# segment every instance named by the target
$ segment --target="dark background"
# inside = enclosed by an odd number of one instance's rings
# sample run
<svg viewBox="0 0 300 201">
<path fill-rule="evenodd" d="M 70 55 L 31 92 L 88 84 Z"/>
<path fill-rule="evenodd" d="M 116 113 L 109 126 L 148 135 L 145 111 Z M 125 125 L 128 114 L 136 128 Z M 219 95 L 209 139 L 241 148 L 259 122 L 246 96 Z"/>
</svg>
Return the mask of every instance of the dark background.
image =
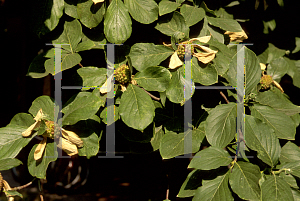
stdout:
<svg viewBox="0 0 300 201">
<path fill-rule="evenodd" d="M 44 184 L 45 190 L 45 200 L 146 200 L 161 200 L 165 199 L 166 189 L 170 186 L 170 200 L 177 200 L 175 197 L 179 190 L 189 171 L 187 167 L 189 163 L 189 159 L 180 159 L 162 160 L 158 152 L 147 154 L 130 154 L 124 138 L 118 134 L 116 143 L 120 145 L 119 151 L 126 157 L 122 159 L 99 159 L 94 157 L 88 161 L 84 158 L 74 159 L 74 167 L 88 168 L 90 172 L 87 183 L 83 187 L 67 190 L 55 185 L 55 179 L 61 180 L 67 175 L 56 171 L 54 177 L 49 179 L 48 183 Z M 33 100 L 37 97 L 43 95 L 53 96 L 53 77 L 49 75 L 45 78 L 35 79 L 26 76 L 30 63 L 42 48 L 46 50 L 47 37 L 40 38 L 32 32 L 31 28 L 33 10 L 31 8 L 35 1 L 24 1 L 20 0 L 10 1 L 0 0 L 0 45 L 1 87 L 1 102 L 0 127 L 6 126 L 14 115 L 21 112 L 27 112 Z M 265 10 L 264 0 L 259 1 L 259 7 L 255 9 L 256 0 L 241 1 L 241 5 L 225 9 L 239 19 L 250 19 L 240 23 L 247 34 L 249 38 L 245 43 L 251 43 L 255 44 L 249 47 L 258 55 L 267 48 L 269 42 L 280 48 L 292 51 L 295 47 L 295 37 L 300 37 L 300 33 L 297 29 L 300 25 L 297 6 L 295 6 L 295 1 L 284 1 L 285 5 L 283 9 L 274 1 L 266 1 L 268 6 Z M 133 21 L 133 30 L 140 29 L 140 33 L 135 32 L 127 42 L 129 44 L 136 40 L 141 42 L 148 41 L 149 37 L 158 43 L 171 39 L 157 32 L 156 36 L 150 36 L 146 26 Z M 292 79 L 287 75 L 282 78 L 280 83 L 284 90 L 294 104 L 300 105 L 299 89 L 292 85 Z M 34 200 L 37 195 L 37 181 L 31 187 L 23 190 L 24 200 Z M 206 2 L 208 8 L 214 10 L 226 5 L 232 1 L 211 0 Z M 268 34 L 263 34 L 263 21 L 276 20 L 276 28 Z M 23 185 L 32 179 L 23 167 L 22 178 L 15 178 Z M 63 82 L 73 81 L 70 76 L 78 67 L 63 72 Z M 222 100 L 217 91 L 210 91 L 200 92 L 205 98 L 205 94 L 214 95 L 216 102 Z M 62 91 L 64 101 L 68 100 L 76 91 Z M 18 156 L 22 161 L 26 163 L 26 153 L 30 152 L 31 143 L 26 148 L 23 155 Z M 83 65 L 89 65 L 85 61 L 90 59 L 89 54 L 83 53 Z M 296 60 L 300 59 L 300 52 L 289 57 Z M 203 102 L 208 105 L 213 100 L 204 100 Z M 190 29 L 197 32 L 197 24 Z M 9 177 L 10 173 L 6 171 L 5 177 Z M 299 145 L 299 136 L 295 142 Z M 66 161 L 62 166 L 67 168 Z M 106 150 L 101 147 L 102 152 Z M 187 198 L 182 200 L 191 200 Z"/>
</svg>

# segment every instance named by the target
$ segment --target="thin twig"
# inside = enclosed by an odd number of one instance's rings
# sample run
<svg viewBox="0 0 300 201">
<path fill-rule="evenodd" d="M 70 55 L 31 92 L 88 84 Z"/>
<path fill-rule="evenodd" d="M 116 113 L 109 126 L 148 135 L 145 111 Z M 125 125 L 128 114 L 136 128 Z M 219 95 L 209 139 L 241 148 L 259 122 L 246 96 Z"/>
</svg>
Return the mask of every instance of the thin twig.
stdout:
<svg viewBox="0 0 300 201">
<path fill-rule="evenodd" d="M 219 91 L 221 95 L 225 100 L 228 105 L 229 102 L 227 98 L 223 92 L 219 90 Z"/>
<path fill-rule="evenodd" d="M 19 190 L 27 187 L 32 184 L 32 181 L 22 186 L 12 188 L 11 190 Z"/>
<path fill-rule="evenodd" d="M 161 99 L 153 95 L 146 90 L 142 87 L 138 85 L 136 86 L 138 86 L 144 90 L 149 96 L 158 101 Z"/>
<path fill-rule="evenodd" d="M 43 196 L 44 195 L 40 194 L 40 200 L 43 201 L 44 201 Z"/>
<path fill-rule="evenodd" d="M 83 67 L 83 65 L 81 63 L 77 64 L 81 67 Z"/>
</svg>

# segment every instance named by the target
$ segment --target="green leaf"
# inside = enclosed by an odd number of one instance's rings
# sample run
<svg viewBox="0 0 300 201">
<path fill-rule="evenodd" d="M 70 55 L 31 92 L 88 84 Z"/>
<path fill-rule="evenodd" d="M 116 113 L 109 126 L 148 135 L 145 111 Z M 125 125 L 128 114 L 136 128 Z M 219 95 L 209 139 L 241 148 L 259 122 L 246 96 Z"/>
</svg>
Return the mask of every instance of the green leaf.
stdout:
<svg viewBox="0 0 300 201">
<path fill-rule="evenodd" d="M 201 175 L 202 171 L 198 170 L 193 170 L 193 171 L 189 173 L 186 179 L 182 185 L 178 194 L 177 197 L 183 198 L 184 197 L 189 197 L 194 196 L 196 190 L 200 185 L 201 187 L 201 180 L 200 182 L 199 178 Z"/>
<path fill-rule="evenodd" d="M 107 124 L 107 108 L 106 106 L 100 114 L 100 117 L 105 124 Z M 110 125 L 119 119 L 119 107 L 118 107 L 114 105 L 114 117 L 114 121 L 109 123 L 108 125 Z M 113 107 L 113 106 L 109 106 L 112 107 Z"/>
<path fill-rule="evenodd" d="M 217 106 L 210 111 L 206 121 L 206 125 L 205 129 L 206 137 L 209 143 L 214 146 L 222 148 L 228 145 L 234 137 L 236 133 L 236 104 L 231 102 L 228 104 L 222 104 Z"/>
<path fill-rule="evenodd" d="M 242 55 L 245 61 L 245 66 L 246 70 L 245 74 L 245 87 L 246 85 L 245 91 L 245 95 L 247 95 L 251 92 L 254 87 L 256 87 L 260 80 L 261 76 L 261 70 L 259 62 L 254 52 L 247 48 L 244 48 L 244 55 Z M 228 80 L 232 87 L 233 86 L 237 86 L 237 57 L 238 53 L 232 58 L 232 59 L 229 65 L 229 69 L 227 74 L 228 76 Z M 244 69 L 242 68 L 243 69 L 238 69 L 238 70 L 243 72 L 244 74 Z M 238 50 L 241 51 L 242 49 Z"/>
<path fill-rule="evenodd" d="M 164 132 L 162 128 L 162 124 L 160 127 L 156 127 L 155 130 L 154 136 L 150 139 L 152 140 L 150 141 L 153 148 L 153 151 L 155 151 L 159 149 L 161 141 L 164 135 Z"/>
<path fill-rule="evenodd" d="M 121 116 L 124 123 L 128 126 L 138 130 L 143 130 L 152 122 L 155 115 L 154 111 L 155 109 L 154 105 L 149 95 L 142 89 L 134 85 L 130 84 L 129 84 L 126 91 L 122 94 L 119 110 Z"/>
<path fill-rule="evenodd" d="M 294 201 L 300 201 L 300 191 L 292 188 L 292 192 L 294 199 Z"/>
<path fill-rule="evenodd" d="M 300 51 L 300 37 L 295 37 L 295 43 L 296 47 L 295 48 L 292 52 L 294 54 Z"/>
<path fill-rule="evenodd" d="M 266 50 L 268 53 L 268 57 L 266 58 L 268 58 L 266 63 L 270 63 L 273 60 L 281 57 L 285 55 L 285 50 L 277 48 L 277 47 L 270 43 L 269 42 L 269 46 L 267 50 Z"/>
<path fill-rule="evenodd" d="M 81 120 L 85 120 L 88 119 L 94 115 L 98 110 L 102 104 L 102 100 L 98 97 L 92 93 L 86 92 L 80 92 L 84 95 L 79 95 L 75 98 L 73 102 L 72 102 L 62 109 L 62 113 L 64 113 L 64 115 L 62 119 L 62 124 L 65 125 L 72 125 L 76 123 Z"/>
<path fill-rule="evenodd" d="M 46 19 L 44 22 L 45 24 L 49 29 L 51 32 L 58 24 L 59 20 L 63 14 L 64 5 L 64 1 L 62 0 L 53 0 L 53 6 L 52 4 L 51 14 L 50 18 Z"/>
<path fill-rule="evenodd" d="M 77 70 L 77 72 L 82 78 L 84 87 L 100 87 L 104 84 L 106 80 L 107 70 L 106 68 L 89 67 L 85 67 Z"/>
<path fill-rule="evenodd" d="M 231 59 L 232 58 L 227 57 L 221 52 L 217 52 L 216 56 L 213 61 L 215 67 L 217 71 L 218 75 L 223 75 L 227 71 L 229 67 L 228 64 L 230 63 Z"/>
<path fill-rule="evenodd" d="M 218 176 L 214 179 L 210 180 L 203 180 L 202 185 L 202 186 L 197 189 L 195 195 L 193 199 L 193 201 L 220 201 L 218 200 L 227 201 L 233 201 L 234 199 L 232 196 L 231 192 L 228 185 L 229 175 L 229 170 L 226 174 Z"/>
<path fill-rule="evenodd" d="M 82 59 L 80 55 L 77 53 L 73 53 L 69 54 L 62 54 L 61 57 L 62 60 L 61 65 L 61 70 L 63 71 L 73 67 L 80 63 Z M 47 72 L 53 74 L 51 75 L 55 75 L 55 65 L 54 61 L 55 59 L 54 57 L 49 59 L 45 61 L 45 67 Z"/>
<path fill-rule="evenodd" d="M 229 155 L 227 151 L 223 150 L 224 149 L 217 147 L 213 147 L 211 146 L 207 148 L 202 150 L 195 155 L 189 165 L 188 168 L 192 168 L 204 170 L 208 170 L 215 169 L 221 166 L 225 166 L 229 165 L 232 160 L 231 156 Z"/>
<path fill-rule="evenodd" d="M 197 83 L 199 83 L 203 85 L 211 85 L 217 82 L 218 80 L 218 74 L 214 64 L 209 63 L 205 65 L 197 61 L 199 60 L 195 57 L 193 57 L 192 60 L 192 80 Z"/>
<path fill-rule="evenodd" d="M 161 1 L 159 4 L 159 16 L 166 15 L 164 14 L 170 13 L 176 10 L 180 5 L 180 3 L 173 2 L 169 1 Z"/>
<path fill-rule="evenodd" d="M 45 119 L 50 121 L 54 121 L 54 102 L 53 98 L 44 95 L 37 98 L 33 101 L 31 106 L 29 109 L 29 113 L 30 113 L 35 117 L 40 109 L 42 109 L 42 111 L 45 116 L 44 120 Z"/>
<path fill-rule="evenodd" d="M 160 92 L 160 97 L 162 105 L 165 107 L 166 99 L 166 91 L 162 92 Z M 299 117 L 299 119 L 300 119 L 300 118 Z"/>
<path fill-rule="evenodd" d="M 293 84 L 299 88 L 300 88 L 300 64 L 299 60 L 296 62 L 295 63 L 296 68 L 293 78 Z"/>
<path fill-rule="evenodd" d="M 210 17 L 206 16 L 208 23 L 212 25 L 220 28 L 226 31 L 237 32 L 241 32 L 242 30 L 241 26 L 239 24 L 236 20 L 221 18 Z"/>
<path fill-rule="evenodd" d="M 203 8 L 199 8 L 195 6 L 190 6 L 186 4 L 183 4 L 180 9 L 180 13 L 182 14 L 186 21 L 186 23 L 188 26 L 192 26 L 196 24 L 201 21 L 204 17 L 205 16 L 205 12 Z"/>
<path fill-rule="evenodd" d="M 145 24 L 149 24 L 157 20 L 158 16 L 158 7 L 157 3 L 153 0 L 124 0 L 125 5 L 128 9 L 129 13 L 131 14 L 132 18 L 141 23 Z"/>
<path fill-rule="evenodd" d="M 106 40 L 104 35 L 103 30 L 94 29 L 90 29 L 90 30 L 85 31 L 82 37 L 82 43 L 90 41 L 94 43 L 94 47 L 93 45 L 92 49 L 105 49 Z M 81 43 L 79 43 L 78 45 L 79 47 Z M 78 51 L 77 49 L 76 51 Z M 99 33 L 100 32 L 102 33 Z"/>
<path fill-rule="evenodd" d="M 286 163 L 283 165 L 281 169 L 290 169 L 289 173 L 292 174 L 292 175 L 297 177 L 300 178 L 300 161 L 295 161 L 297 162 L 292 162 Z"/>
<path fill-rule="evenodd" d="M 97 26 L 102 20 L 105 14 L 105 3 L 100 3 L 94 4 L 92 0 L 79 0 L 77 6 L 77 10 L 78 16 L 83 25 L 84 25 L 89 28 L 93 28 Z"/>
<path fill-rule="evenodd" d="M 279 175 L 279 177 L 283 178 L 290 186 L 291 187 L 296 188 L 294 189 L 299 189 L 299 187 L 298 187 L 296 179 L 290 174 L 287 174 L 283 172 L 282 171 Z"/>
<path fill-rule="evenodd" d="M 282 147 L 280 158 L 280 162 L 282 163 L 289 162 L 293 162 L 300 161 L 300 151 L 299 147 L 295 144 L 289 141 Z"/>
<path fill-rule="evenodd" d="M 300 114 L 297 114 L 290 116 L 291 118 L 294 122 L 296 127 L 298 127 L 300 123 Z"/>
<path fill-rule="evenodd" d="M 41 1 L 35 2 L 30 4 L 30 10 L 28 11 L 30 14 L 31 19 L 30 20 L 32 24 L 31 25 L 32 28 L 35 33 L 40 36 L 45 34 L 53 30 L 58 25 L 59 21 L 63 14 L 64 6 L 64 0 L 50 0 L 48 1 Z"/>
<path fill-rule="evenodd" d="M 55 143 L 56 142 L 51 142 L 53 143 L 47 143 L 46 147 L 44 151 L 43 156 L 40 160 L 36 161 L 34 158 L 34 154 L 35 150 L 38 145 L 39 144 L 34 145 L 31 150 L 28 157 L 28 161 L 27 161 L 29 173 L 33 176 L 41 179 L 45 179 L 46 177 L 46 171 L 49 164 L 51 162 L 56 160 L 58 155 L 57 150 Z"/>
<path fill-rule="evenodd" d="M 99 151 L 99 142 L 101 138 L 103 130 L 100 131 L 100 136 L 97 135 L 99 130 L 98 124 L 99 126 L 99 124 L 98 120 L 93 120 L 91 119 L 95 117 L 100 118 L 97 116 L 93 116 L 92 118 L 87 120 L 81 121 L 72 126 L 67 127 L 67 131 L 68 130 L 72 131 L 79 135 L 81 139 L 83 142 L 83 147 L 78 149 L 78 155 L 81 156 L 86 156 L 88 159 L 92 157 L 97 155 Z"/>
<path fill-rule="evenodd" d="M 57 43 L 57 44 L 61 43 L 62 44 L 69 44 L 69 46 L 67 45 L 62 45 L 62 49 L 63 48 L 71 52 L 72 53 L 74 53 L 74 51 L 78 43 L 80 42 L 82 34 L 82 28 L 80 22 L 76 19 L 70 22 L 66 21 L 65 22 L 64 26 L 64 30 L 62 34 L 56 40 L 52 41 L 53 44 Z"/>
<path fill-rule="evenodd" d="M 236 163 L 235 163 L 231 173 L 230 174 L 229 182 L 232 189 L 239 197 L 245 200 L 258 201 L 260 200 L 260 193 L 259 180 L 261 177 L 260 168 L 256 165 L 250 163 L 244 162 L 238 162 Z"/>
<path fill-rule="evenodd" d="M 78 19 L 79 17 L 77 12 L 77 8 L 78 0 L 64 0 L 65 4 L 64 5 L 65 9 L 65 13 L 71 17 Z"/>
<path fill-rule="evenodd" d="M 272 76 L 273 80 L 280 82 L 280 79 L 287 73 L 289 66 L 288 62 L 282 57 L 279 58 L 275 59 L 274 59 L 271 61 L 267 68 L 267 74 Z"/>
<path fill-rule="evenodd" d="M 218 75 L 222 75 L 227 71 L 229 67 L 228 65 L 234 55 L 234 54 L 225 44 L 221 43 L 218 41 L 211 39 L 208 43 L 210 48 L 211 48 L 218 51 L 216 54 L 216 56 L 213 61 L 218 72 Z"/>
<path fill-rule="evenodd" d="M 233 14 L 229 14 L 224 8 L 219 8 L 219 10 L 216 10 L 214 11 L 217 16 L 221 18 L 229 19 L 233 19 L 234 18 Z M 227 5 L 226 7 L 228 7 Z"/>
<path fill-rule="evenodd" d="M 131 19 L 129 15 L 128 10 L 124 4 L 121 0 L 113 0 L 108 7 L 104 22 L 104 32 L 106 37 L 109 42 L 117 44 L 121 44 L 125 42 L 130 36 L 132 31 L 132 26 L 131 28 L 132 23 Z"/>
<path fill-rule="evenodd" d="M 43 53 L 38 55 L 33 59 L 33 60 L 30 65 L 28 71 L 27 75 L 32 77 L 33 78 L 41 78 L 47 76 L 49 74 L 45 69 L 44 64 L 46 60 L 45 56 L 44 58 L 45 53 Z"/>
<path fill-rule="evenodd" d="M 194 85 L 194 83 L 186 82 L 185 77 L 184 79 L 183 74 L 179 69 L 171 73 L 172 75 L 171 80 L 169 86 L 166 91 L 166 94 L 169 100 L 174 103 L 183 103 L 184 99 L 184 87 L 188 85 L 190 85 L 189 89 L 190 88 L 192 88 L 192 92 L 193 94 L 195 90 Z"/>
<path fill-rule="evenodd" d="M 273 19 L 269 21 L 263 21 L 264 28 L 263 33 L 265 34 L 269 34 L 269 30 L 274 31 L 274 30 L 276 27 L 276 23 L 275 19 Z"/>
<path fill-rule="evenodd" d="M 269 91 L 259 92 L 256 96 L 255 101 L 259 102 L 261 104 L 269 106 L 273 108 L 278 111 L 282 112 L 289 116 L 300 113 L 300 106 L 297 106 L 295 105 L 291 102 L 280 92 L 279 93 L 273 90 L 267 90 Z"/>
<path fill-rule="evenodd" d="M 23 164 L 20 160 L 13 158 L 6 158 L 4 159 L 0 159 L 0 171 L 8 170 L 12 168 L 20 165 Z"/>
<path fill-rule="evenodd" d="M 204 20 L 202 28 L 198 36 L 196 37 L 200 37 L 210 35 L 209 31 L 208 30 L 208 22 L 206 17 L 204 17 Z"/>
<path fill-rule="evenodd" d="M 136 80 L 138 84 L 139 85 L 148 91 L 157 91 L 162 92 L 166 90 L 169 85 L 169 83 L 171 79 L 171 72 L 164 67 L 155 66 L 157 67 L 150 67 L 145 69 L 140 72 L 139 72 L 134 76 L 134 80 Z"/>
<path fill-rule="evenodd" d="M 261 190 L 261 200 L 264 201 L 275 200 L 280 201 L 293 200 L 293 195 L 289 186 L 288 183 L 283 180 L 283 179 L 276 175 L 272 175 L 268 178 L 262 183 Z"/>
<path fill-rule="evenodd" d="M 132 61 L 132 65 L 139 71 L 141 71 L 151 66 L 156 66 L 173 54 L 174 52 L 173 50 L 169 48 L 162 45 L 155 45 L 152 43 L 136 43 L 131 47 L 129 55 Z"/>
<path fill-rule="evenodd" d="M 12 158 L 16 157 L 18 153 L 22 150 L 22 148 L 26 146 L 35 135 L 36 134 L 34 134 L 29 137 L 25 138 L 22 136 L 22 132 L 26 130 L 32 123 L 34 123 L 32 116 L 28 114 L 18 114 L 14 117 L 21 115 L 22 115 L 25 121 L 28 125 L 29 126 L 17 126 L 17 125 L 0 128 L 0 133 L 1 137 L 0 148 L 1 150 L 0 155 L 0 159 L 8 158 Z"/>
<path fill-rule="evenodd" d="M 77 52 L 89 50 L 96 46 L 94 42 L 90 40 L 86 40 L 88 41 L 84 41 L 80 43 L 79 43 L 75 50 Z"/>
<path fill-rule="evenodd" d="M 4 191 L 4 192 L 8 198 L 9 195 L 11 197 L 18 196 L 22 198 L 23 198 L 23 195 L 17 191 L 15 190 L 7 190 L 9 191 Z"/>
<path fill-rule="evenodd" d="M 272 129 L 260 120 L 252 116 L 248 115 L 246 115 L 245 120 L 245 130 L 246 134 L 245 137 L 246 145 L 251 149 L 257 151 L 258 155 L 258 158 L 262 160 L 265 163 L 272 167 L 274 167 L 278 162 L 281 150 L 281 149 L 278 138 L 275 135 Z"/>
<path fill-rule="evenodd" d="M 282 113 L 277 111 L 271 107 L 258 104 L 254 104 L 250 109 L 251 111 L 251 115 L 263 121 L 264 122 L 274 130 L 277 137 L 282 139 L 286 139 L 293 140 L 295 139 L 296 128 L 294 123 L 292 119 L 288 116 Z"/>
<path fill-rule="evenodd" d="M 203 139 L 201 139 L 201 135 L 200 131 L 196 130 L 189 130 L 186 132 L 177 134 L 173 132 L 169 132 L 164 135 L 161 141 L 160 146 L 160 153 L 163 159 L 169 159 L 174 157 L 177 156 L 190 153 L 190 152 L 185 152 L 184 145 L 184 140 L 185 136 L 192 136 L 192 145 L 188 145 L 193 147 L 192 148 L 192 152 L 191 153 L 194 153 L 198 151 L 200 147 L 201 143 Z"/>
<path fill-rule="evenodd" d="M 209 32 L 212 36 L 214 38 L 219 42 L 222 43 L 224 43 L 224 36 L 223 32 L 224 32 L 223 30 L 219 28 L 214 26 L 208 25 L 207 28 Z"/>
<path fill-rule="evenodd" d="M 178 31 L 184 33 L 187 38 L 189 37 L 189 28 L 186 23 L 184 18 L 179 12 L 175 11 L 173 14 L 171 19 L 170 20 L 170 15 L 159 21 L 155 27 L 155 29 L 159 30 L 162 33 L 166 35 L 171 36 Z"/>
</svg>

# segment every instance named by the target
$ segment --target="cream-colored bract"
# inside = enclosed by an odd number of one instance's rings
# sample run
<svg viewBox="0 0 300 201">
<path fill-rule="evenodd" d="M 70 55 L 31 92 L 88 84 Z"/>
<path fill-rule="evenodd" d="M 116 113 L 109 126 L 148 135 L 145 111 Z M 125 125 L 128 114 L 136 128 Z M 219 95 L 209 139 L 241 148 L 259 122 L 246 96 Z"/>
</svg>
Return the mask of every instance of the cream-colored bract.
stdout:
<svg viewBox="0 0 300 201">
<path fill-rule="evenodd" d="M 95 3 L 94 4 L 100 3 L 106 1 L 104 0 L 91 0 Z"/>
<path fill-rule="evenodd" d="M 196 57 L 198 60 L 199 61 L 205 64 L 209 63 L 211 61 L 215 58 L 215 56 L 218 51 L 213 50 L 208 47 L 204 46 L 205 45 L 194 44 L 194 51 L 192 54 L 192 56 Z M 170 59 L 169 68 L 171 69 L 175 69 L 183 65 L 183 63 L 179 58 L 177 50 L 172 55 Z M 198 41 L 202 43 L 208 43 L 211 38 L 211 36 L 202 36 L 204 37 L 194 38 L 193 38 L 188 41 L 182 42 L 181 44 L 188 42 Z M 171 47 L 171 44 L 167 44 L 163 43 L 165 46 L 170 47 Z M 196 52 L 195 49 L 197 49 L 201 52 Z"/>
<path fill-rule="evenodd" d="M 262 63 L 260 63 L 261 70 L 264 71 L 266 69 L 266 65 Z"/>
<path fill-rule="evenodd" d="M 43 140 L 39 143 L 35 150 L 34 155 L 34 159 L 37 160 L 41 159 L 43 155 L 44 151 L 46 147 L 47 137 L 44 137 L 43 135 Z"/>
<path fill-rule="evenodd" d="M 42 119 L 44 116 L 41 108 L 37 113 L 37 114 L 34 119 L 35 121 L 35 123 L 33 124 L 23 132 L 22 131 L 22 136 L 25 137 L 29 137 L 34 129 L 39 127 L 40 125 L 40 123 Z"/>
<path fill-rule="evenodd" d="M 248 39 L 248 37 L 246 33 L 245 34 L 244 30 L 241 32 L 233 32 L 227 31 L 223 34 L 225 34 L 229 35 L 231 43 L 232 42 L 243 42 L 243 40 Z"/>
<path fill-rule="evenodd" d="M 171 55 L 169 66 L 170 69 L 174 69 L 178 67 L 183 65 L 183 63 L 178 56 L 178 54 L 176 50 L 172 56 Z"/>
<path fill-rule="evenodd" d="M 114 75 L 112 74 L 101 87 L 100 89 L 100 93 L 104 94 L 110 92 L 112 88 L 111 80 L 112 80 Z"/>
<path fill-rule="evenodd" d="M 66 130 L 62 128 L 58 128 L 62 131 L 62 134 L 63 138 L 60 138 L 61 140 L 58 146 L 60 148 L 65 151 L 68 155 L 72 156 L 73 155 L 78 154 L 78 148 L 76 147 L 83 147 L 83 142 L 80 138 L 75 132 Z M 43 139 L 38 145 L 35 150 L 34 155 L 34 159 L 37 160 L 41 159 L 45 150 L 47 143 L 47 138 L 49 138 L 53 139 L 53 134 L 46 131 L 44 131 L 46 132 L 42 135 Z M 33 124 L 23 132 L 22 131 L 22 136 L 25 137 L 29 137 L 34 129 L 39 127 L 42 120 L 43 120 L 44 116 L 44 115 L 41 108 L 34 119 L 35 123 Z M 45 119 L 47 127 L 52 127 L 54 124 L 54 122 L 46 120 Z"/>
</svg>

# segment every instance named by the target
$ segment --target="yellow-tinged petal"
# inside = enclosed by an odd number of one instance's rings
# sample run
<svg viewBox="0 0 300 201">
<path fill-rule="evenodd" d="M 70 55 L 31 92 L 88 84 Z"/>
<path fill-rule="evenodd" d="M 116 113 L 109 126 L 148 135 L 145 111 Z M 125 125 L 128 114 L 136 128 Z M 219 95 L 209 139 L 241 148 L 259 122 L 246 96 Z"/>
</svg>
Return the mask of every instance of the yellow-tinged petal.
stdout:
<svg viewBox="0 0 300 201">
<path fill-rule="evenodd" d="M 43 139 L 38 145 L 35 150 L 34 154 L 34 158 L 36 161 L 42 158 L 44 151 L 46 147 L 47 137 L 43 137 Z"/>
<path fill-rule="evenodd" d="M 78 135 L 74 132 L 66 130 L 62 128 L 62 136 L 72 143 L 78 146 L 78 147 L 82 147 L 83 146 L 83 142 Z"/>
<path fill-rule="evenodd" d="M 284 93 L 284 91 L 280 85 L 279 83 L 274 80 L 273 81 L 274 85 L 283 93 Z"/>
<path fill-rule="evenodd" d="M 111 91 L 112 87 L 111 81 L 113 78 L 114 74 L 112 74 L 101 87 L 100 90 L 101 93 L 104 94 Z"/>
<path fill-rule="evenodd" d="M 121 84 L 120 87 L 121 85 L 121 90 L 122 92 L 126 91 L 127 88 L 125 88 L 127 87 Z"/>
<path fill-rule="evenodd" d="M 260 63 L 261 70 L 264 71 L 266 69 L 266 65 L 262 63 Z"/>
<path fill-rule="evenodd" d="M 100 89 L 100 93 L 105 94 L 103 93 L 107 93 L 107 79 L 106 82 L 102 85 Z"/>
<path fill-rule="evenodd" d="M 225 34 L 229 35 L 230 39 L 230 41 L 241 42 L 246 39 L 248 38 L 248 37 L 244 31 L 244 30 L 241 32 L 233 32 L 227 31 L 223 34 Z"/>
<path fill-rule="evenodd" d="M 204 37 L 194 38 L 193 38 L 188 41 L 192 41 L 191 42 L 196 40 L 200 41 L 198 42 L 207 43 L 211 38 L 211 36 L 202 36 Z"/>
<path fill-rule="evenodd" d="M 22 131 L 22 136 L 25 137 L 26 137 L 30 136 L 32 132 L 35 128 L 39 127 L 41 122 L 39 121 L 37 121 L 33 124 L 23 132 Z"/>
<path fill-rule="evenodd" d="M 7 181 L 3 180 L 3 185 L 4 191 L 12 190 L 11 189 L 11 188 Z"/>
<path fill-rule="evenodd" d="M 40 121 L 42 119 L 43 115 L 42 109 L 40 109 L 34 119 L 36 121 Z"/>
<path fill-rule="evenodd" d="M 91 0 L 95 3 L 94 4 L 100 3 L 106 1 L 104 0 Z"/>
<path fill-rule="evenodd" d="M 63 138 L 60 138 L 61 140 L 58 145 L 58 147 L 65 151 L 69 156 L 70 156 L 78 154 L 78 150 L 76 145 L 72 143 L 68 140 Z"/>
<path fill-rule="evenodd" d="M 218 51 L 213 50 L 205 46 L 198 45 L 197 47 L 201 48 L 204 52 L 202 52 L 194 53 L 193 56 L 194 56 L 201 62 L 205 64 L 209 63 L 211 61 L 215 58 L 215 56 Z"/>
<path fill-rule="evenodd" d="M 171 55 L 169 66 L 170 69 L 174 69 L 178 67 L 183 65 L 183 63 L 178 56 L 177 52 L 176 50 L 172 56 Z"/>
</svg>

